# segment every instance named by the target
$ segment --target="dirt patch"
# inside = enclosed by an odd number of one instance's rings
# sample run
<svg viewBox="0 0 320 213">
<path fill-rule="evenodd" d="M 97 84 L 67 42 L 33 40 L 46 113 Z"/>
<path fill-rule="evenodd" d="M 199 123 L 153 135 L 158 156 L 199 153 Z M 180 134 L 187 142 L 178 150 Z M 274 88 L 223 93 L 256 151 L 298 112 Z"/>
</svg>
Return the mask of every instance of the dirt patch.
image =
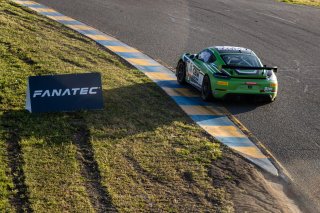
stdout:
<svg viewBox="0 0 320 213">
<path fill-rule="evenodd" d="M 213 179 L 213 183 L 215 187 L 224 187 L 231 196 L 234 204 L 235 212 L 301 212 L 300 210 L 292 200 L 288 198 L 284 191 L 284 188 L 281 183 L 274 182 L 276 178 L 272 181 L 266 178 L 269 175 L 257 169 L 240 156 L 235 155 L 229 150 L 226 147 L 223 152 L 224 154 L 223 160 L 218 160 L 211 166 L 210 175 Z"/>
</svg>

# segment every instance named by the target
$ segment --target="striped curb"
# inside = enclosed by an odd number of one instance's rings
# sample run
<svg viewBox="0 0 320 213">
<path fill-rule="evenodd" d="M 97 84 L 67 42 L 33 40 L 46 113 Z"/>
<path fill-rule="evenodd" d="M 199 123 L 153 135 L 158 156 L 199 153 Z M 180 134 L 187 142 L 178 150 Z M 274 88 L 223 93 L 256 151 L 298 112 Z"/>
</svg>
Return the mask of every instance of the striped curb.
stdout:
<svg viewBox="0 0 320 213">
<path fill-rule="evenodd" d="M 177 83 L 175 74 L 170 70 L 136 49 L 127 45 L 113 37 L 110 36 L 80 22 L 64 15 L 52 9 L 33 1 L 17 0 L 12 1 L 16 3 L 27 7 L 74 30 L 98 43 L 119 56 L 141 71 L 166 92 L 182 109 L 195 122 L 200 126 L 208 133 L 221 142 L 236 151 L 248 160 L 271 174 L 278 176 L 278 171 L 267 156 L 263 154 L 260 150 L 228 117 L 225 109 L 213 103 L 203 102 L 198 93 L 186 86 L 180 85 Z"/>
</svg>

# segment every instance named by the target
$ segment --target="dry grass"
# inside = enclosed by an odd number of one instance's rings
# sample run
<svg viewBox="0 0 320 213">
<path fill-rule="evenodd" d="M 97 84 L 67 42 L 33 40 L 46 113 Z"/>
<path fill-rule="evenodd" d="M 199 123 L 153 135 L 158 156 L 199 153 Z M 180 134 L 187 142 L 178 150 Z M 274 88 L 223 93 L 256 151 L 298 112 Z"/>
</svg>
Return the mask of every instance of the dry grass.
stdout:
<svg viewBox="0 0 320 213">
<path fill-rule="evenodd" d="M 320 6 L 320 0 L 281 0 L 284 2 L 296 4 L 308 5 L 315 6 Z"/>
</svg>

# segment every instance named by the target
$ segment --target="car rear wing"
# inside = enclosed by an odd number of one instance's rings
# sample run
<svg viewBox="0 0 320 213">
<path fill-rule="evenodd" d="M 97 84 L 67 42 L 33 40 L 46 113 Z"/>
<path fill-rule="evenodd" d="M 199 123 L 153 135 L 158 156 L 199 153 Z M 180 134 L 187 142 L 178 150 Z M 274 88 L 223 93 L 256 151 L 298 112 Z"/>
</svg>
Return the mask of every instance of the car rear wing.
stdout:
<svg viewBox="0 0 320 213">
<path fill-rule="evenodd" d="M 268 66 L 260 67 L 250 67 L 242 66 L 226 65 L 222 65 L 222 68 L 232 69 L 236 69 L 251 70 L 274 70 L 272 71 L 277 72 L 278 68 L 279 67 L 266 67 Z"/>
</svg>

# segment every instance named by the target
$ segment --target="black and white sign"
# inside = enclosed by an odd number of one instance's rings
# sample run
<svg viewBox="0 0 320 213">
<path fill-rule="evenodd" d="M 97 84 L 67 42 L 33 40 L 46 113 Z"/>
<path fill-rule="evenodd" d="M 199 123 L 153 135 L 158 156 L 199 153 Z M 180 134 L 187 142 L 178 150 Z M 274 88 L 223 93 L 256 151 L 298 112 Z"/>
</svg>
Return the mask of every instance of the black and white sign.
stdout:
<svg viewBox="0 0 320 213">
<path fill-rule="evenodd" d="M 26 105 L 26 109 L 31 112 L 61 112 L 81 110 L 99 109 L 103 109 L 103 102 L 101 78 L 100 73 L 86 73 L 82 74 L 51 75 L 45 76 L 33 76 L 28 78 L 28 85 Z"/>
</svg>

